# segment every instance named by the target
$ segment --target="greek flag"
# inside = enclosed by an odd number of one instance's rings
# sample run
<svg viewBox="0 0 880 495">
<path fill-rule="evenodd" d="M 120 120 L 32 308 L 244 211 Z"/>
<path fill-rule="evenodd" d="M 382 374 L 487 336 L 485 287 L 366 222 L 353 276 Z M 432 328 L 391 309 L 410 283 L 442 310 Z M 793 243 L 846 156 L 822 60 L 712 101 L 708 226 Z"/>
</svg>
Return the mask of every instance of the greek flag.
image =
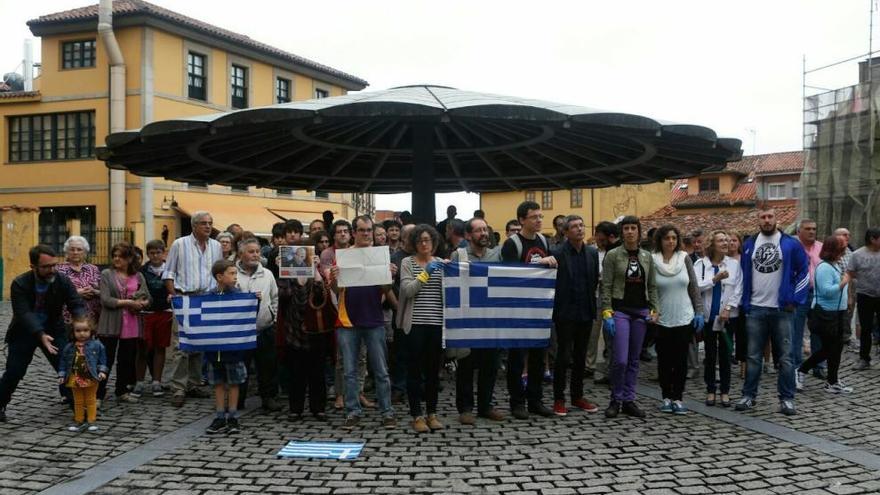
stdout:
<svg viewBox="0 0 880 495">
<path fill-rule="evenodd" d="M 556 270 L 533 265 L 492 264 L 459 262 L 445 264 L 443 281 L 444 301 L 444 347 L 489 348 L 544 347 L 549 345 L 555 289 Z"/>
<path fill-rule="evenodd" d="M 361 452 L 365 442 L 355 443 L 321 442 L 310 442 L 294 440 L 290 442 L 276 454 L 278 457 L 289 458 L 303 458 L 324 459 L 347 460 L 355 460 Z"/>
<path fill-rule="evenodd" d="M 256 321 L 259 303 L 254 293 L 240 293 L 176 296 L 172 298 L 172 308 L 179 327 L 179 350 L 191 352 L 248 350 L 256 348 Z"/>
</svg>

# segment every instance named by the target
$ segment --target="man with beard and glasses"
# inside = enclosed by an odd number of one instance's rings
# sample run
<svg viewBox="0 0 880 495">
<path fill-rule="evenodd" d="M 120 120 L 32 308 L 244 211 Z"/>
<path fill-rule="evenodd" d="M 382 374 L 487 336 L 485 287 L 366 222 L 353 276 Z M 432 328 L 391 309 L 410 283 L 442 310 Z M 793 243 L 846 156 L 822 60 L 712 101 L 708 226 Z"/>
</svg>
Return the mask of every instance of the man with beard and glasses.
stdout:
<svg viewBox="0 0 880 495">
<path fill-rule="evenodd" d="M 780 402 L 779 412 L 788 415 L 796 414 L 794 401 L 795 389 L 795 373 L 792 364 L 791 348 L 792 326 L 795 307 L 805 304 L 809 288 L 809 262 L 806 253 L 798 240 L 778 230 L 775 209 L 764 208 L 758 211 L 760 233 L 744 242 L 741 263 L 743 278 L 743 297 L 741 308 L 746 317 L 746 326 L 748 346 L 748 361 L 746 378 L 743 385 L 742 396 L 736 407 L 736 411 L 748 411 L 755 407 L 762 366 L 764 346 L 769 337 L 781 362 L 777 380 L 777 389 Z"/>
<path fill-rule="evenodd" d="M 474 389 L 473 385 L 474 369 L 478 369 L 477 386 L 477 416 L 494 421 L 503 421 L 504 415 L 493 407 L 493 392 L 499 364 L 499 349 L 493 348 L 471 349 L 466 356 L 459 358 L 456 376 L 456 404 L 459 414 L 459 423 L 472 426 L 477 421 L 473 414 L 474 400 Z M 502 261 L 500 247 L 491 247 L 489 226 L 482 218 L 474 217 L 465 224 L 466 247 L 459 248 L 452 252 L 451 261 L 474 262 L 489 262 L 498 263 Z"/>
<path fill-rule="evenodd" d="M 6 334 L 7 356 L 5 370 L 0 381 L 0 422 L 6 422 L 6 407 L 19 382 L 23 379 L 32 360 L 35 350 L 39 347 L 56 372 L 59 364 L 59 350 L 53 343 L 61 338 L 65 330 L 62 309 L 66 306 L 74 319 L 86 314 L 85 305 L 70 280 L 62 274 L 56 274 L 56 253 L 48 246 L 38 245 L 30 249 L 29 256 L 31 270 L 15 278 L 11 286 L 12 320 Z M 64 387 L 64 391 L 70 394 L 70 388 Z"/>
</svg>

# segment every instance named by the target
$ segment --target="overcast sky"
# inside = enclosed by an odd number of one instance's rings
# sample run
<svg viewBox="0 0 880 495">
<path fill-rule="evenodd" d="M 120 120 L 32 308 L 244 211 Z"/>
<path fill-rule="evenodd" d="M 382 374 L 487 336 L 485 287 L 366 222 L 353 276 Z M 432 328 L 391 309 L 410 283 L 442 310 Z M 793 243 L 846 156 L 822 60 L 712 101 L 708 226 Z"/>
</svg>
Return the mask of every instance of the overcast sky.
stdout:
<svg viewBox="0 0 880 495">
<path fill-rule="evenodd" d="M 438 2 L 414 0 L 391 1 L 339 0 L 332 2 L 239 1 L 225 0 L 153 0 L 155 4 L 249 36 L 261 41 L 369 80 L 371 90 L 418 83 L 440 84 L 464 89 L 544 99 L 710 127 L 720 135 L 741 138 L 746 154 L 801 150 L 802 66 L 804 54 L 810 69 L 868 52 L 870 0 L 704 1 L 453 1 Z M 88 0 L 42 0 L 35 2 L 0 0 L 0 28 L 5 46 L 0 52 L 0 73 L 19 69 L 22 41 L 31 35 L 24 22 L 40 15 L 88 5 Z M 807 84 L 834 89 L 857 82 L 855 62 L 810 76 Z M 443 218 L 446 205 L 455 201 L 463 215 L 477 207 L 477 195 L 437 195 L 438 217 Z M 378 208 L 409 209 L 408 195 L 379 196 Z M 880 44 L 875 11 L 875 51 Z"/>
</svg>

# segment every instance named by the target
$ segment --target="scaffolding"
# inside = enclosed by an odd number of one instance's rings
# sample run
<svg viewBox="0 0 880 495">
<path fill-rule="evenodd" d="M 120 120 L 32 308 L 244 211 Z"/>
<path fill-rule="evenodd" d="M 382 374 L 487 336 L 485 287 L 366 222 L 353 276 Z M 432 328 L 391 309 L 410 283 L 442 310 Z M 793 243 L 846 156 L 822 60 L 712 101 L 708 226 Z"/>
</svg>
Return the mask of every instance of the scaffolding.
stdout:
<svg viewBox="0 0 880 495">
<path fill-rule="evenodd" d="M 872 58 L 873 52 L 811 70 L 804 68 L 803 81 L 804 100 L 803 104 L 804 168 L 801 180 L 801 218 L 816 219 L 820 234 L 831 234 L 836 228 L 845 227 L 851 231 L 853 244 L 862 245 L 864 231 L 869 226 L 876 226 L 880 217 L 880 156 L 875 156 L 875 138 L 880 107 L 880 85 L 871 81 L 880 81 L 880 58 Z M 807 96 L 807 89 L 819 89 L 806 85 L 809 74 L 859 59 L 859 84 Z"/>
</svg>

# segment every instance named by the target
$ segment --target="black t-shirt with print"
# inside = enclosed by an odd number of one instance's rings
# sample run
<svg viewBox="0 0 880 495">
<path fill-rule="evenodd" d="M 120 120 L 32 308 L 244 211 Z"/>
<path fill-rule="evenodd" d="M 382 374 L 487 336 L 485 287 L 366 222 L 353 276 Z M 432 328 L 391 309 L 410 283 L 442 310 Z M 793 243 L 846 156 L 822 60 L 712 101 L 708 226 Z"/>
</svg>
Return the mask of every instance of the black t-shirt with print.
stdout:
<svg viewBox="0 0 880 495">
<path fill-rule="evenodd" d="M 531 263 L 536 262 L 541 258 L 547 257 L 549 254 L 547 250 L 548 248 L 538 235 L 533 239 L 528 239 L 517 233 L 517 235 L 522 244 L 522 252 L 521 256 L 517 256 L 517 250 L 516 245 L 512 239 L 507 239 L 503 245 L 501 253 L 503 262 L 508 263 L 514 262 Z"/>
<path fill-rule="evenodd" d="M 614 309 L 621 307 L 636 309 L 646 308 L 648 306 L 646 296 L 646 275 L 644 270 L 639 262 L 639 249 L 633 251 L 627 250 L 628 257 L 628 261 L 624 277 L 625 282 L 624 289 L 624 296 L 622 300 L 616 300 L 612 301 Z"/>
</svg>

